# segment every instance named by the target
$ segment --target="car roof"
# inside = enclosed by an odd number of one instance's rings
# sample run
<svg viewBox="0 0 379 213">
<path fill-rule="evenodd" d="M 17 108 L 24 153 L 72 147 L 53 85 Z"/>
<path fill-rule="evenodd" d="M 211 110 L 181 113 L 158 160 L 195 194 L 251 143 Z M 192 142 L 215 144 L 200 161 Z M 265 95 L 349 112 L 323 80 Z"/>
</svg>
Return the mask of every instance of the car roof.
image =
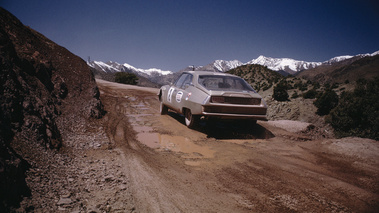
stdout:
<svg viewBox="0 0 379 213">
<path fill-rule="evenodd" d="M 189 73 L 197 76 L 204 75 L 211 75 L 226 76 L 232 76 L 239 77 L 231 74 L 221 72 L 205 71 L 186 71 L 186 73 Z"/>
</svg>

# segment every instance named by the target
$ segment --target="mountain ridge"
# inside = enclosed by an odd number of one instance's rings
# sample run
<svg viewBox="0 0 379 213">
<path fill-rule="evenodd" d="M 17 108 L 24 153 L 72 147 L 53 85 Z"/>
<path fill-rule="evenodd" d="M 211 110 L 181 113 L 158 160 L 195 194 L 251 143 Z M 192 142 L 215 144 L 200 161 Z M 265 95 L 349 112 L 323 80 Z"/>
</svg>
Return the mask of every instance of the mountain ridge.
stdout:
<svg viewBox="0 0 379 213">
<path fill-rule="evenodd" d="M 348 55 L 338 56 L 332 58 L 326 61 L 322 62 L 310 62 L 292 59 L 290 58 L 276 58 L 268 57 L 261 55 L 257 58 L 252 60 L 245 63 L 238 60 L 216 60 L 207 65 L 201 66 L 189 66 L 182 69 L 178 72 L 182 71 L 197 70 L 203 70 L 221 72 L 225 72 L 243 65 L 256 64 L 260 65 L 265 66 L 272 70 L 277 71 L 282 74 L 294 74 L 304 70 L 313 69 L 320 66 L 331 65 L 345 61 L 353 62 L 360 59 L 365 57 L 378 55 L 379 51 L 372 53 L 360 54 L 353 56 Z M 111 61 L 107 62 L 97 61 L 91 61 L 86 63 L 93 68 L 107 73 L 124 72 L 128 72 L 137 74 L 146 78 L 153 78 L 157 76 L 166 76 L 177 72 L 167 70 L 163 70 L 156 68 L 151 68 L 147 69 L 137 68 L 127 63 L 121 64 Z"/>
<path fill-rule="evenodd" d="M 359 79 L 373 79 L 379 76 L 379 54 L 373 54 L 369 57 L 361 56 L 355 56 L 341 61 L 337 63 L 329 64 L 324 64 L 320 66 L 314 68 L 301 71 L 295 74 L 296 77 L 300 77 L 309 80 L 321 83 L 340 83 L 352 81 L 356 81 Z"/>
<path fill-rule="evenodd" d="M 111 61 L 107 62 L 97 61 L 91 61 L 86 63 L 93 68 L 99 70 L 99 69 L 107 73 L 124 72 L 128 72 L 143 75 L 141 76 L 148 77 L 154 75 L 166 75 L 174 73 L 171 71 L 167 71 L 155 68 L 151 68 L 147 69 L 137 68 L 131 65 L 126 63 L 122 64 L 120 64 L 116 62 Z"/>
</svg>

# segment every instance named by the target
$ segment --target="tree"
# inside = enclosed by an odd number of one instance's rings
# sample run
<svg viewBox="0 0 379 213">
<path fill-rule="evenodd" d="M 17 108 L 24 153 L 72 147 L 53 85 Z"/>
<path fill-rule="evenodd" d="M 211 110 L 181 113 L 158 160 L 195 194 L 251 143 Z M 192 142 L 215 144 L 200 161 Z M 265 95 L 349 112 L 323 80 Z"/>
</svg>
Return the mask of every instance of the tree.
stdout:
<svg viewBox="0 0 379 213">
<path fill-rule="evenodd" d="M 338 96 L 332 89 L 328 89 L 323 93 L 314 101 L 314 105 L 318 108 L 316 113 L 319 115 L 325 115 L 329 114 L 330 111 L 338 105 Z"/>
<path fill-rule="evenodd" d="M 378 98 L 379 90 L 379 78 L 377 78 L 373 81 L 359 80 L 355 89 L 354 92 L 344 92 L 341 96 L 338 106 L 331 111 L 326 120 L 334 128 L 336 135 L 340 137 L 351 136 L 364 137 L 379 140 L 379 96 Z"/>
<path fill-rule="evenodd" d="M 294 84 L 294 88 L 298 88 L 300 91 L 304 91 L 308 89 L 307 83 L 304 83 L 304 85 L 300 79 L 298 82 Z"/>
<path fill-rule="evenodd" d="M 136 85 L 138 81 L 138 77 L 135 74 L 131 73 L 122 72 L 118 72 L 117 74 L 116 72 L 115 78 L 115 82 L 120 83 L 134 85 Z"/>
<path fill-rule="evenodd" d="M 317 94 L 318 94 L 316 90 L 314 89 L 312 89 L 303 94 L 303 98 L 306 99 L 312 99 L 316 98 Z"/>
<path fill-rule="evenodd" d="M 289 96 L 287 90 L 287 82 L 285 81 L 281 81 L 274 87 L 273 94 L 273 98 L 278 101 L 288 101 Z"/>
</svg>

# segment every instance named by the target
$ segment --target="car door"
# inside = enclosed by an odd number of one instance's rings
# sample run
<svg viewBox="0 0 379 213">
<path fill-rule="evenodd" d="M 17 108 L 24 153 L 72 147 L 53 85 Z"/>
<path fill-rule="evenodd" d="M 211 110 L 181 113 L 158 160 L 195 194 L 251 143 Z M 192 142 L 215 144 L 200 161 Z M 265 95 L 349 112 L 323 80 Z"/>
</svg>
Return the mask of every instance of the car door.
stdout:
<svg viewBox="0 0 379 213">
<path fill-rule="evenodd" d="M 167 97 L 167 101 L 172 109 L 177 110 L 175 111 L 181 112 L 181 110 L 184 104 L 185 99 L 188 95 L 188 91 L 185 90 L 192 84 L 192 80 L 193 78 L 192 74 L 187 73 L 183 73 L 178 79 L 169 89 Z"/>
</svg>

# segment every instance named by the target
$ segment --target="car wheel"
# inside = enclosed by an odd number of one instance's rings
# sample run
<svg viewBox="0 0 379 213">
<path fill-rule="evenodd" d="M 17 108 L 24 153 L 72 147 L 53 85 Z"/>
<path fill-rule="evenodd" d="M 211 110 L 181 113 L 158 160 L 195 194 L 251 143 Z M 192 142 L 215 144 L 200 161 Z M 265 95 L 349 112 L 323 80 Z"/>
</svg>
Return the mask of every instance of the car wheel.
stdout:
<svg viewBox="0 0 379 213">
<path fill-rule="evenodd" d="M 160 114 L 162 115 L 166 115 L 168 112 L 168 107 L 167 106 L 162 103 L 164 102 L 160 102 Z"/>
<path fill-rule="evenodd" d="M 191 112 L 191 110 L 187 109 L 185 111 L 185 123 L 187 127 L 192 129 L 193 128 L 195 127 L 198 121 L 198 116 L 193 115 Z"/>
</svg>

